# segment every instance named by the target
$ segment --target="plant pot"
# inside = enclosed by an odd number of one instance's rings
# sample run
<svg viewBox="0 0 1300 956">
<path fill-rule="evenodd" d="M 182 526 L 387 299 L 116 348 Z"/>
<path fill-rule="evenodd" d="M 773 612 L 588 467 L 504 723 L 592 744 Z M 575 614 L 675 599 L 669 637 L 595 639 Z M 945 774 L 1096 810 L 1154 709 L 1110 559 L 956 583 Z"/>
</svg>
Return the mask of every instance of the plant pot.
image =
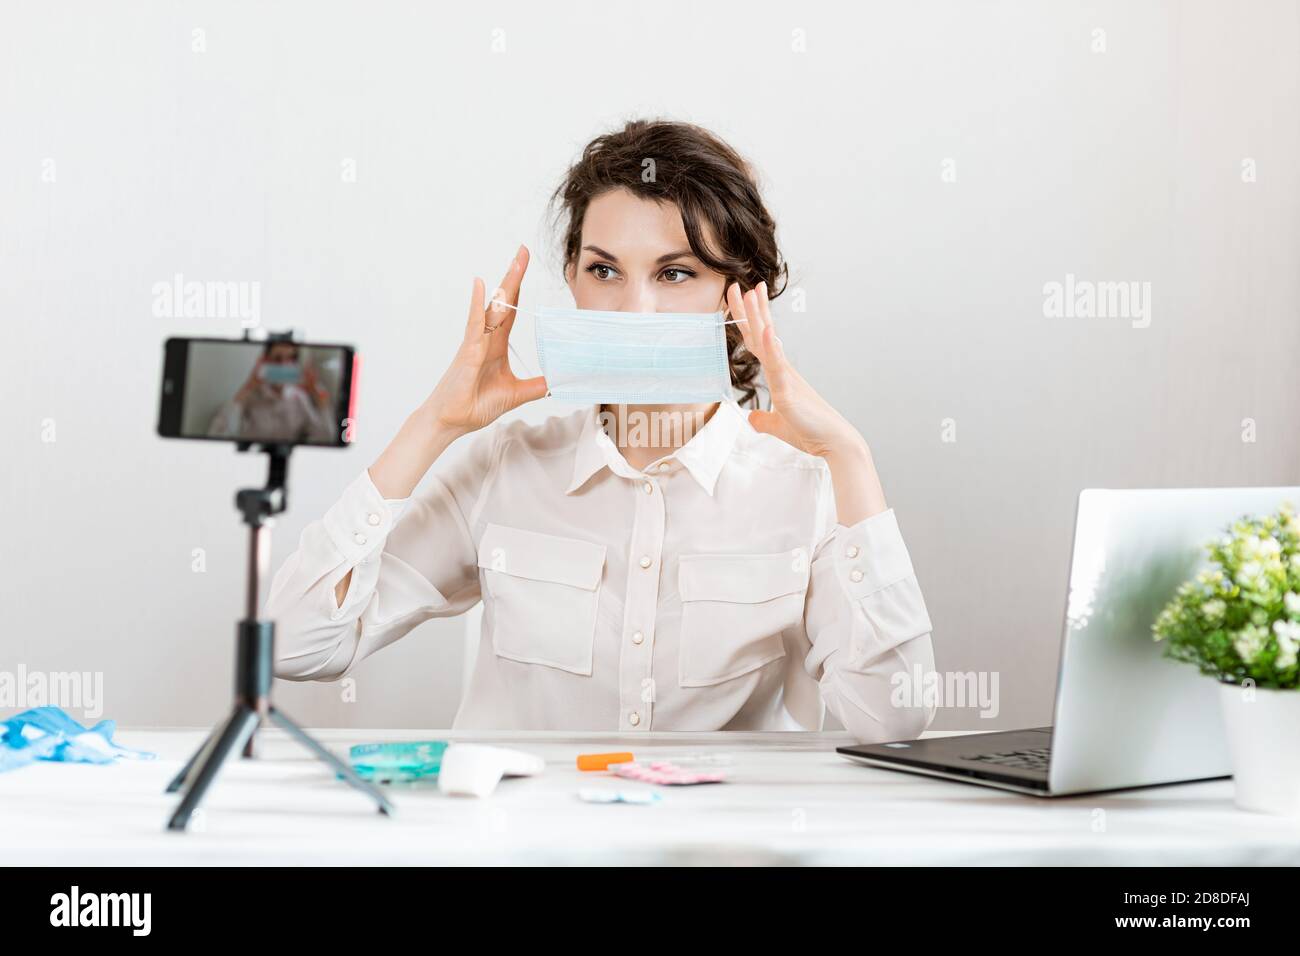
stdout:
<svg viewBox="0 0 1300 956">
<path fill-rule="evenodd" d="M 1243 810 L 1300 817 L 1300 690 L 1281 690 L 1248 688 L 1233 684 L 1221 683 L 1220 697 L 1235 779 L 1235 804 Z"/>
</svg>

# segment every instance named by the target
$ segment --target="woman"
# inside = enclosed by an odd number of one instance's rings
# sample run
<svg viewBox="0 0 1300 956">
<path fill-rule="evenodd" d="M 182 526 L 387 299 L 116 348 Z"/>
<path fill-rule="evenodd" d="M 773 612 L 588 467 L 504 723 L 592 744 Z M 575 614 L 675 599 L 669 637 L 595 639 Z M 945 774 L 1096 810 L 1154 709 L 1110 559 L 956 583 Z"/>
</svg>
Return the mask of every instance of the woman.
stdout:
<svg viewBox="0 0 1300 956">
<path fill-rule="evenodd" d="M 322 519 L 311 524 L 273 583 L 268 614 L 278 622 L 277 676 L 293 679 L 336 680 L 425 620 L 463 613 L 481 599 L 486 604 L 478 655 L 454 725 L 471 729 L 706 730 L 820 729 L 826 705 L 861 742 L 913 739 L 930 723 L 933 707 L 897 686 L 933 670 L 930 620 L 893 512 L 888 509 L 867 443 L 789 364 L 768 307 L 787 275 L 749 165 L 711 133 L 687 124 L 637 121 L 591 142 L 555 194 L 563 217 L 565 278 L 579 309 L 647 313 L 729 312 L 726 347 L 733 386 L 753 405 L 760 368 L 771 392 L 771 410 L 744 412 L 735 400 L 685 405 L 590 407 L 531 426 L 516 420 L 479 433 L 455 463 L 440 459 L 450 444 L 548 392 L 544 378 L 517 379 L 509 367 L 507 344 L 529 255 L 521 245 L 489 305 L 482 280 L 475 279 L 464 338 L 448 371 L 371 467 L 357 478 Z M 635 427 L 664 417 L 703 424 L 698 430 Z"/>
<path fill-rule="evenodd" d="M 314 364 L 300 365 L 299 347 L 295 342 L 271 341 L 265 344 L 263 351 L 239 390 L 214 415 L 207 432 L 209 437 L 332 443 L 336 427 L 328 391 L 320 384 Z"/>
</svg>

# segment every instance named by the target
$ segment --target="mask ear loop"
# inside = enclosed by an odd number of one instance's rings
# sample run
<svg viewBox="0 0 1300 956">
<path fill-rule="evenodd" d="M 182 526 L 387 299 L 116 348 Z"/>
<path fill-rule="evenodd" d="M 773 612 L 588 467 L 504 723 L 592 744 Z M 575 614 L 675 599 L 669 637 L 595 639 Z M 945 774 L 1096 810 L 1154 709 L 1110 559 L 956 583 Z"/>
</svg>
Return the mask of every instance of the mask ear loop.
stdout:
<svg viewBox="0 0 1300 956">
<path fill-rule="evenodd" d="M 532 315 L 536 318 L 537 314 L 531 310 L 521 309 L 503 300 L 494 298 L 490 301 L 489 305 L 494 306 L 502 306 L 514 309 L 517 313 L 522 312 Z M 515 358 L 522 368 L 527 369 L 530 367 L 522 358 L 516 350 L 511 342 L 507 339 L 507 345 L 509 353 Z M 485 322 L 484 334 L 490 334 L 496 331 L 500 326 L 487 326 Z"/>
<path fill-rule="evenodd" d="M 768 392 L 768 410 L 771 410 L 770 388 L 766 387 L 765 378 L 762 383 L 754 382 L 755 390 L 755 396 L 757 399 L 759 390 Z M 738 325 L 742 323 L 748 324 L 747 320 L 731 319 L 720 324 L 723 326 L 734 324 Z M 725 312 L 723 314 L 730 314 Z M 761 405 L 758 407 L 761 409 Z"/>
<path fill-rule="evenodd" d="M 537 313 L 531 310 L 520 308 L 501 299 L 493 298 L 488 304 L 494 307 L 498 306 L 513 309 L 518 313 L 520 312 L 537 317 Z M 490 333 L 500 326 L 485 327 L 485 332 Z"/>
</svg>

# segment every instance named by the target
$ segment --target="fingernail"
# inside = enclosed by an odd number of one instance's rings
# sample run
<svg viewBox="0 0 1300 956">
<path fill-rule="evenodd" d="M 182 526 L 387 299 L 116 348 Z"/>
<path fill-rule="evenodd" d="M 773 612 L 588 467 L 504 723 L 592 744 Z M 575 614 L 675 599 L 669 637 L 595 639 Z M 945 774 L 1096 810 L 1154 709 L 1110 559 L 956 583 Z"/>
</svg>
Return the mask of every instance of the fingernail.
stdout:
<svg viewBox="0 0 1300 956">
<path fill-rule="evenodd" d="M 500 312 L 505 311 L 506 307 L 503 303 L 504 296 L 504 292 L 503 288 L 499 287 L 493 292 L 491 303 L 491 310 L 494 312 Z"/>
</svg>

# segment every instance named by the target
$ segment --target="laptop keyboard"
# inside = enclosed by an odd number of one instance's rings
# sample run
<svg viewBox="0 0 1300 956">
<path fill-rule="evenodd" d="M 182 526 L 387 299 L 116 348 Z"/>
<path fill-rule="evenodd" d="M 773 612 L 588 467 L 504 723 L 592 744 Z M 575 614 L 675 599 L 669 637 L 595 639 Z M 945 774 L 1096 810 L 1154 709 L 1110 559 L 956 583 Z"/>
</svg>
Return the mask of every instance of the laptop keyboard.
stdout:
<svg viewBox="0 0 1300 956">
<path fill-rule="evenodd" d="M 969 756 L 963 759 L 996 765 L 1000 767 L 1034 771 L 1047 771 L 1051 749 L 1050 744 L 1043 747 L 1005 752 L 981 754 Z"/>
</svg>

